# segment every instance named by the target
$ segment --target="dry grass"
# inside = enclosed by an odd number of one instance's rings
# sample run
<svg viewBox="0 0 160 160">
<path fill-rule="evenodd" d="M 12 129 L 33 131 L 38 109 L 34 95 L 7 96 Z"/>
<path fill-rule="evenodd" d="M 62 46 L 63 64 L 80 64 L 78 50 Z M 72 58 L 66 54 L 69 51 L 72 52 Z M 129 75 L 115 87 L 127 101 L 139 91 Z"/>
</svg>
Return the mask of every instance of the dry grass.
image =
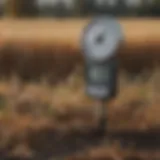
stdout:
<svg viewBox="0 0 160 160">
<path fill-rule="evenodd" d="M 14 74 L 26 80 L 31 79 L 38 79 L 41 77 L 48 77 L 49 81 L 55 82 L 59 77 L 63 79 L 67 77 L 69 73 L 71 73 L 77 64 L 83 62 L 83 58 L 80 52 L 80 39 L 82 32 L 83 28 L 87 23 L 88 20 L 77 19 L 55 20 L 45 19 L 21 20 L 17 20 L 5 19 L 0 21 L 1 40 L 0 41 L 0 77 L 4 76 L 8 78 Z M 121 67 L 133 72 L 134 71 L 138 71 L 147 67 L 149 68 L 154 67 L 156 62 L 159 66 L 160 58 L 160 49 L 159 45 L 160 39 L 160 35 L 159 28 L 160 24 L 159 19 L 147 19 L 134 19 L 120 20 L 125 32 L 125 41 L 124 45 L 121 49 L 119 54 L 120 62 Z M 138 30 L 134 29 L 135 25 Z"/>
<path fill-rule="evenodd" d="M 10 44 L 10 43 L 0 48 L 0 79 L 10 79 L 14 75 L 15 75 L 24 81 L 39 81 L 43 77 L 47 77 L 46 80 L 52 84 L 62 81 L 68 77 L 73 72 L 76 67 L 84 64 L 82 54 L 76 52 L 74 48 L 67 46 L 62 46 L 64 47 L 54 45 L 42 47 L 40 48 L 34 44 L 32 46 L 22 45 Z M 130 56 L 119 56 L 120 68 L 132 73 L 139 72 L 146 70 L 150 70 L 160 65 L 160 59 L 153 55 L 157 53 L 156 51 L 146 52 L 143 55 L 143 50 L 140 57 L 135 54 L 131 54 Z M 132 52 L 135 53 L 135 49 L 132 50 Z"/>
<path fill-rule="evenodd" d="M 146 151 L 142 152 L 129 148 L 126 152 L 120 147 L 119 143 L 106 147 L 107 142 L 100 143 L 100 145 L 96 144 L 97 138 L 94 134 L 98 127 L 97 114 L 94 105 L 94 101 L 85 95 L 84 90 L 83 72 L 81 66 L 74 71 L 75 68 L 83 63 L 82 57 L 74 47 L 68 45 L 61 47 L 61 45 L 52 45 L 47 42 L 40 48 L 39 42 L 31 44 L 27 43 L 21 45 L 14 43 L 5 44 L 0 50 L 0 131 L 0 159 L 6 159 L 2 157 L 7 155 L 7 158 L 23 159 L 27 158 L 31 160 L 35 159 L 44 160 L 56 159 L 60 155 L 67 154 L 72 155 L 76 150 L 80 151 L 80 156 L 77 152 L 75 156 L 68 157 L 71 159 L 98 159 L 111 159 L 115 160 L 124 159 L 129 160 L 138 159 L 146 160 L 159 159 L 160 155 L 155 151 Z M 146 133 L 152 131 L 159 130 L 160 124 L 159 108 L 160 100 L 160 78 L 159 67 L 153 70 L 151 68 L 155 66 L 155 61 L 159 62 L 158 55 L 155 60 L 153 54 L 157 53 L 157 49 L 153 47 L 149 49 L 143 47 L 143 51 L 142 57 L 137 57 L 135 53 L 136 49 L 132 48 L 130 50 L 133 56 L 120 56 L 120 68 L 119 91 L 116 99 L 105 106 L 109 109 L 106 115 L 108 118 L 108 124 L 107 129 L 111 132 L 129 131 L 134 132 L 142 131 Z M 141 70 L 141 74 L 135 77 L 134 73 Z M 79 23 L 75 24 L 74 33 L 77 33 L 76 28 Z M 156 141 L 160 138 L 154 137 Z M 73 37 L 70 41 L 74 40 L 74 35 Z M 69 40 L 66 37 L 66 42 Z M 126 70 L 130 71 L 130 75 L 127 71 Z M 106 134 L 106 139 L 109 137 Z M 144 67 L 146 72 L 143 71 Z"/>
<path fill-rule="evenodd" d="M 0 73 L 1 77 L 0 84 L 0 156 L 1 160 L 1 154 L 7 156 L 24 158 L 48 160 L 52 157 L 57 157 L 62 154 L 68 152 L 71 154 L 75 152 L 76 147 L 79 143 L 87 148 L 90 143 L 92 149 L 92 144 L 97 139 L 93 133 L 97 130 L 98 124 L 94 102 L 85 95 L 84 90 L 83 72 L 81 67 L 78 68 L 83 63 L 81 55 L 76 57 L 75 50 L 67 46 L 63 48 L 58 46 L 46 47 L 39 49 L 36 45 L 30 48 L 26 47 L 17 47 L 10 44 L 1 49 L 0 60 Z M 108 130 L 111 131 L 129 130 L 134 131 L 148 131 L 158 129 L 160 124 L 159 111 L 159 91 L 159 81 L 160 77 L 159 72 L 159 68 L 145 72 L 135 79 L 133 72 L 129 75 L 120 71 L 119 92 L 116 99 L 108 105 L 108 117 L 109 121 Z M 154 57 L 149 57 L 138 61 L 129 56 L 129 59 L 122 57 L 122 69 L 133 71 L 139 71 L 144 64 L 150 64 L 147 66 L 155 66 L 149 61 Z M 117 152 L 113 145 L 103 150 L 101 145 L 95 155 L 87 157 L 87 159 L 111 158 L 116 159 L 115 155 L 123 154 L 128 155 L 123 151 Z M 85 159 L 86 155 L 91 153 L 87 153 L 81 158 Z M 66 146 L 70 147 L 69 152 L 66 148 Z M 81 138 L 78 141 L 79 134 Z M 76 160 L 77 156 L 72 158 Z M 73 71 L 76 67 L 77 66 L 77 70 Z M 134 151 L 130 154 L 135 154 Z M 69 55 L 75 55 L 75 56 L 67 56 Z M 62 54 L 66 52 L 68 54 Z"/>
<path fill-rule="evenodd" d="M 96 129 L 98 124 L 96 114 L 94 108 L 94 102 L 85 95 L 84 90 L 83 73 L 81 68 L 78 69 L 62 82 L 56 85 L 49 85 L 43 77 L 40 82 L 31 82 L 25 83 L 15 76 L 14 76 L 9 80 L 1 80 L 0 85 L 0 125 L 1 129 L 0 134 L 0 147 L 1 151 L 8 155 L 12 156 L 36 158 L 43 155 L 46 159 L 56 155 L 53 153 L 61 154 L 66 151 L 63 147 L 75 141 L 74 134 L 81 134 L 86 135 Z M 154 129 L 159 129 L 160 123 L 159 110 L 160 99 L 159 78 L 160 80 L 159 68 L 156 68 L 153 73 L 141 75 L 137 77 L 131 77 L 121 72 L 120 75 L 119 88 L 119 92 L 116 99 L 106 107 L 108 107 L 109 124 L 108 129 L 111 131 L 125 130 L 140 131 L 150 131 Z M 86 154 L 92 154 L 88 155 L 88 159 L 92 159 L 94 157 L 108 159 L 106 158 L 118 159 L 114 156 L 122 157 L 118 154 L 125 154 L 124 157 L 130 153 L 121 151 L 117 152 L 115 148 L 111 146 L 109 148 L 103 149 L 100 147 L 97 152 L 93 151 L 93 154 L 87 152 L 82 159 L 87 158 Z M 142 157 L 143 160 L 148 155 L 144 154 Z M 59 143 L 62 139 L 63 144 L 62 147 Z M 66 137 L 71 140 L 67 142 Z M 131 155 L 135 154 L 134 150 Z M 155 157 L 158 154 L 154 153 Z M 77 156 L 73 158 L 76 159 Z"/>
</svg>

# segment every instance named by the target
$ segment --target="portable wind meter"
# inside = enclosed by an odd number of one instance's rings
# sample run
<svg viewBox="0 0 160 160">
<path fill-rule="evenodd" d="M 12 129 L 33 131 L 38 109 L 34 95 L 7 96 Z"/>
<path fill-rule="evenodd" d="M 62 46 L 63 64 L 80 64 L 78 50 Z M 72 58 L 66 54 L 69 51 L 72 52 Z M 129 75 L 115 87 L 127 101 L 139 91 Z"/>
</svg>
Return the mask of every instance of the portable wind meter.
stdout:
<svg viewBox="0 0 160 160">
<path fill-rule="evenodd" d="M 108 17 L 99 17 L 91 21 L 91 22 L 84 30 L 84 32 L 82 38 L 82 47 L 84 55 L 85 61 L 85 68 L 86 84 L 87 82 L 86 88 L 87 94 L 88 94 L 93 97 L 99 99 L 108 99 L 116 95 L 116 90 L 117 68 L 117 59 L 116 55 L 117 51 L 118 50 L 122 40 L 123 36 L 120 25 L 119 24 L 114 18 Z"/>
<path fill-rule="evenodd" d="M 104 112 L 104 105 L 102 105 L 105 102 L 103 101 L 107 101 L 111 98 L 115 97 L 117 92 L 117 78 L 118 70 L 117 72 L 118 67 L 117 58 L 117 52 L 123 39 L 123 36 L 120 24 L 114 19 L 115 18 L 105 16 L 101 16 L 94 19 L 88 24 L 84 30 L 82 37 L 82 46 L 83 54 L 85 62 L 85 70 L 86 90 L 87 94 L 100 102 L 103 112 Z"/>
</svg>

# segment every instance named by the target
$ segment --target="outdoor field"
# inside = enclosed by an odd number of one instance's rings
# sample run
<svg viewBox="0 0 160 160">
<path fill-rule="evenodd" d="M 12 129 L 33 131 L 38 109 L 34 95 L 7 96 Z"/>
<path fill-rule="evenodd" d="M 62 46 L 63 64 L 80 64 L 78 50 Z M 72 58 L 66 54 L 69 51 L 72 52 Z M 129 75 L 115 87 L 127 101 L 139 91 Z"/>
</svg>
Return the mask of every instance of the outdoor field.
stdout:
<svg viewBox="0 0 160 160">
<path fill-rule="evenodd" d="M 84 62 L 80 45 L 80 39 L 83 28 L 89 20 L 66 20 L 61 21 L 39 20 L 35 21 L 27 20 L 7 20 L 5 19 L 0 21 L 0 113 L 0 159 L 9 160 L 75 160 L 156 160 L 160 159 L 160 115 L 160 83 L 160 75 L 159 71 L 160 67 L 160 45 L 160 23 L 159 19 L 142 19 L 120 20 L 125 33 L 125 40 L 119 54 L 119 71 L 118 90 L 117 97 L 113 100 L 106 104 L 108 121 L 106 128 L 107 130 L 106 134 L 103 138 L 98 131 L 99 127 L 98 118 L 98 110 L 95 106 L 94 100 L 87 97 L 85 93 L 84 70 Z M 137 33 L 134 28 L 135 23 L 138 26 Z"/>
</svg>

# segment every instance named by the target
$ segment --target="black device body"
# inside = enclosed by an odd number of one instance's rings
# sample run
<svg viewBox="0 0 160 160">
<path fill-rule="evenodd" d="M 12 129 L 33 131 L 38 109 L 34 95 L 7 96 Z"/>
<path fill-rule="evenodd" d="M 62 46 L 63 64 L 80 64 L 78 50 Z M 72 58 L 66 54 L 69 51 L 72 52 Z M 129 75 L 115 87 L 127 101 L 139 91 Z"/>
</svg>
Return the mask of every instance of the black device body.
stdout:
<svg viewBox="0 0 160 160">
<path fill-rule="evenodd" d="M 123 40 L 123 35 L 122 30 L 120 25 L 116 19 L 110 16 L 103 15 L 95 18 L 84 28 L 84 30 L 81 41 L 82 50 L 84 58 L 85 64 L 85 73 L 86 91 L 87 95 L 95 99 L 100 100 L 106 101 L 111 99 L 115 97 L 117 93 L 118 71 L 118 58 L 117 53 L 120 47 Z"/>
<path fill-rule="evenodd" d="M 85 65 L 85 74 L 86 90 L 87 94 L 92 97 L 96 99 L 105 100 L 111 99 L 115 97 L 117 93 L 118 67 L 118 61 L 116 57 L 113 57 L 105 61 L 99 63 L 95 61 L 86 60 Z"/>
</svg>

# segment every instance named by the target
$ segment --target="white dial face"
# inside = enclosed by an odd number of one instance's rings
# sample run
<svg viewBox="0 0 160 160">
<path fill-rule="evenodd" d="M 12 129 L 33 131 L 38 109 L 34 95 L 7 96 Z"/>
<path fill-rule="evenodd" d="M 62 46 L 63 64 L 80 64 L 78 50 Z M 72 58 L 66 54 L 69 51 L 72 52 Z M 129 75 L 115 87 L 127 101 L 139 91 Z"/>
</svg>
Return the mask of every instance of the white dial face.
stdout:
<svg viewBox="0 0 160 160">
<path fill-rule="evenodd" d="M 120 25 L 114 19 L 108 18 L 99 18 L 88 26 L 83 38 L 83 45 L 84 51 L 87 57 L 97 61 L 102 60 L 109 58 L 114 55 L 122 39 L 122 33 Z"/>
</svg>

